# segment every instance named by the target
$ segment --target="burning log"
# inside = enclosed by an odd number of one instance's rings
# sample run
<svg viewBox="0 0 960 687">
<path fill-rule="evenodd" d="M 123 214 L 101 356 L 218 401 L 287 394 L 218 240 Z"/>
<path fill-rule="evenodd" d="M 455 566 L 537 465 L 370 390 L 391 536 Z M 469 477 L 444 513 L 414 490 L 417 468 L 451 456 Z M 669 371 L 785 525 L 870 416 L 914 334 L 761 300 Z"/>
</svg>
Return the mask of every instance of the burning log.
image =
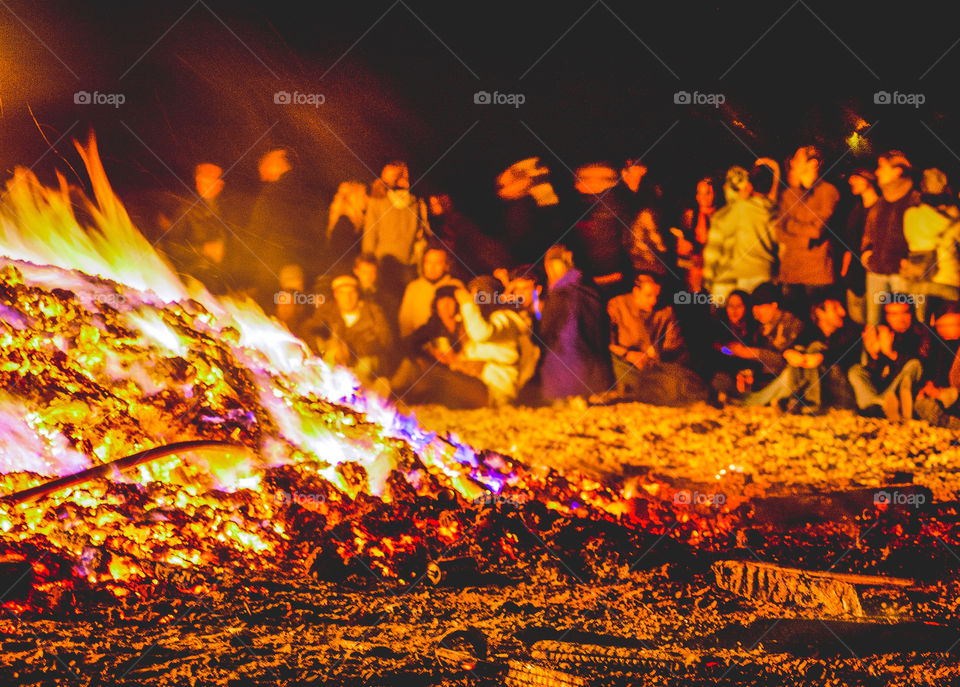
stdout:
<svg viewBox="0 0 960 687">
<path fill-rule="evenodd" d="M 28 598 L 33 587 L 34 579 L 34 570 L 32 564 L 28 561 L 18 558 L 7 556 L 0 559 L 0 598 L 0 603 Z"/>
<path fill-rule="evenodd" d="M 457 557 L 436 560 L 429 563 L 427 570 L 427 578 L 433 586 L 467 586 L 478 581 L 480 575 L 477 560 L 472 557 Z"/>
<path fill-rule="evenodd" d="M 857 587 L 879 587 L 908 588 L 917 586 L 912 579 L 805 570 L 778 566 L 771 563 L 731 561 L 714 562 L 713 567 L 716 586 L 744 597 L 784 605 L 798 605 L 835 615 L 850 615 L 861 617 L 866 616 Z"/>
<path fill-rule="evenodd" d="M 194 440 L 170 444 L 149 449 L 69 475 L 59 478 L 43 484 L 2 497 L 0 501 L 15 505 L 28 502 L 58 491 L 140 465 L 163 457 L 192 451 L 216 448 L 240 449 L 244 447 L 222 441 L 204 440 Z"/>
</svg>

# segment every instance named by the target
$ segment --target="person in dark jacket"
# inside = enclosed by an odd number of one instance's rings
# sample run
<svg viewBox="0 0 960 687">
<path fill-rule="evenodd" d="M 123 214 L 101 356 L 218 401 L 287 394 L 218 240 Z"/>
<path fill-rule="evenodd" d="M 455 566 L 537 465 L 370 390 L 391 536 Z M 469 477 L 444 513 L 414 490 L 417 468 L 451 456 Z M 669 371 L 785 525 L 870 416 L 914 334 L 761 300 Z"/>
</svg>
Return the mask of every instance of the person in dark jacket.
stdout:
<svg viewBox="0 0 960 687">
<path fill-rule="evenodd" d="M 582 272 L 574 267 L 572 252 L 561 246 L 553 246 L 548 250 L 544 260 L 548 289 L 540 322 L 539 339 L 544 348 L 541 367 L 542 393 L 545 400 L 554 401 L 576 396 L 584 397 L 609 390 L 612 382 L 608 348 L 608 327 L 605 308 L 597 290 L 583 278 Z"/>
<path fill-rule="evenodd" d="M 914 393 L 922 375 L 922 359 L 928 354 L 929 340 L 926 333 L 916 321 L 910 303 L 903 299 L 895 298 L 884 306 L 885 323 L 875 327 L 867 324 L 863 334 L 863 351 L 860 362 L 849 369 L 848 376 L 855 393 L 858 407 L 863 411 L 879 405 L 888 419 L 894 421 L 912 419 Z"/>
<path fill-rule="evenodd" d="M 876 177 L 872 170 L 857 169 L 849 176 L 848 181 L 852 194 L 858 198 L 849 214 L 846 228 L 845 251 L 843 255 L 840 275 L 847 290 L 847 310 L 853 322 L 863 325 L 866 317 L 864 297 L 866 282 L 866 271 L 863 265 L 861 251 L 868 212 L 879 201 L 879 194 L 876 185 Z"/>
<path fill-rule="evenodd" d="M 934 323 L 935 336 L 933 336 L 927 355 L 922 360 L 923 370 L 922 385 L 915 401 L 915 409 L 918 417 L 935 426 L 947 427 L 960 431 L 960 380 L 951 380 L 951 372 L 954 367 L 960 371 L 960 332 L 960 305 L 956 302 L 945 302 L 936 313 Z"/>
<path fill-rule="evenodd" d="M 448 194 L 440 193 L 428 196 L 428 205 L 430 213 L 430 224 L 436 238 L 446 249 L 451 258 L 450 272 L 454 277 L 467 282 L 477 274 L 493 274 L 496 270 L 509 264 L 511 259 L 505 248 L 491 237 L 487 235 L 468 217 L 457 208 Z"/>
<path fill-rule="evenodd" d="M 881 197 L 868 212 L 864 228 L 862 259 L 867 271 L 866 280 L 866 315 L 867 325 L 876 326 L 879 322 L 886 295 L 908 291 L 905 281 L 899 276 L 902 261 L 908 257 L 909 249 L 904 233 L 904 215 L 908 208 L 920 205 L 921 195 L 909 175 L 912 168 L 908 159 L 900 151 L 889 151 L 878 158 L 876 175 Z"/>
</svg>

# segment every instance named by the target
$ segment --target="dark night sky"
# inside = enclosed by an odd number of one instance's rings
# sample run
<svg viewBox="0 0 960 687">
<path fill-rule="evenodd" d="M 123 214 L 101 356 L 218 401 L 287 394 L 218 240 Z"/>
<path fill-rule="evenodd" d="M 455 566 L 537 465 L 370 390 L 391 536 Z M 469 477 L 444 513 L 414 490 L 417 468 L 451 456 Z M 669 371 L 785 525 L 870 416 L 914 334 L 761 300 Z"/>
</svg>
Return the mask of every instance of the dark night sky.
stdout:
<svg viewBox="0 0 960 687">
<path fill-rule="evenodd" d="M 643 2 L 344 3 L 338 5 L 214 0 L 150 3 L 66 1 L 48 7 L 24 0 L 7 0 L 0 8 L 0 166 L 31 165 L 48 149 L 27 106 L 51 142 L 70 132 L 35 168 L 42 178 L 80 164 L 68 140 L 94 129 L 114 185 L 132 196 L 152 186 L 180 193 L 194 163 L 208 158 L 229 169 L 228 188 L 247 188 L 255 179 L 255 159 L 272 145 L 295 149 L 308 194 L 321 199 L 346 177 L 367 180 L 389 157 L 407 157 L 414 181 L 429 169 L 426 183 L 488 191 L 494 173 L 512 161 L 534 153 L 546 157 L 559 174 L 581 161 L 645 153 L 652 169 L 670 186 L 683 191 L 693 179 L 735 163 L 751 164 L 754 153 L 784 158 L 798 142 L 822 142 L 836 174 L 856 162 L 843 143 L 858 117 L 876 126 L 870 135 L 875 152 L 898 146 L 914 156 L 916 165 L 934 164 L 959 173 L 958 99 L 952 77 L 960 64 L 960 29 L 944 5 L 924 4 L 922 16 L 905 9 L 869 13 L 828 2 L 705 3 Z M 725 94 L 724 107 L 675 105 L 673 95 L 678 90 Z M 875 105 L 872 96 L 877 90 L 925 94 L 922 107 Z M 519 107 L 474 104 L 477 90 L 522 93 L 527 101 Z M 319 107 L 274 104 L 278 90 L 322 93 L 327 100 Z M 75 91 L 125 94 L 123 106 L 74 104 Z"/>
</svg>

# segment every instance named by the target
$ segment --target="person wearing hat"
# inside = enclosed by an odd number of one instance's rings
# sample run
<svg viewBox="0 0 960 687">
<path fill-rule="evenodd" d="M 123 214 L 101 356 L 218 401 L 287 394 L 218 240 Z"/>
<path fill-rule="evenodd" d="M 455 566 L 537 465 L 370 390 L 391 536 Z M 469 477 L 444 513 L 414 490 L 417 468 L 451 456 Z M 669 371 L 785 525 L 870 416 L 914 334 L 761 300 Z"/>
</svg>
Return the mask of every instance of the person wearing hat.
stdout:
<svg viewBox="0 0 960 687">
<path fill-rule="evenodd" d="M 728 354 L 739 361 L 742 366 L 736 376 L 723 372 L 714 376 L 711 385 L 717 401 L 722 402 L 731 397 L 741 397 L 750 391 L 763 389 L 777 378 L 787 365 L 783 353 L 792 346 L 804 328 L 803 322 L 790 312 L 782 308 L 783 296 L 779 286 L 770 281 L 758 286 L 751 295 L 752 311 L 758 326 L 750 340 L 734 342 L 727 346 Z"/>
<path fill-rule="evenodd" d="M 866 280 L 866 325 L 876 326 L 881 320 L 881 306 L 888 301 L 891 294 L 907 292 L 907 283 L 900 277 L 901 261 L 908 257 L 909 250 L 904 233 L 904 216 L 908 208 L 921 204 L 921 195 L 915 188 L 910 175 L 912 168 L 910 162 L 901 151 L 892 150 L 879 156 L 875 175 L 882 196 L 868 212 L 864 228 L 862 260 L 867 271 Z"/>
<path fill-rule="evenodd" d="M 960 213 L 953 199 L 953 194 L 948 185 L 946 175 L 938 169 L 932 168 L 924 171 L 921 183 L 921 203 L 917 206 L 908 208 L 904 214 L 904 235 L 910 253 L 901 263 L 900 275 L 905 281 L 905 292 L 913 296 L 917 319 L 924 323 L 930 299 L 956 301 L 960 295 L 960 263 L 957 246 L 960 239 Z"/>
<path fill-rule="evenodd" d="M 780 261 L 778 282 L 782 285 L 786 308 L 805 316 L 810 300 L 820 295 L 834 283 L 832 234 L 829 225 L 840 197 L 838 190 L 820 176 L 823 155 L 815 146 L 801 146 L 791 158 L 787 178 L 792 182 L 781 195 L 777 212 L 777 239 Z"/>
<path fill-rule="evenodd" d="M 384 373 L 384 364 L 393 346 L 393 339 L 390 328 L 380 308 L 373 303 L 360 299 L 359 281 L 353 275 L 341 275 L 332 280 L 333 302 L 326 301 L 318 307 L 315 313 L 301 328 L 301 335 L 308 345 L 330 365 L 345 366 L 353 370 L 360 382 L 385 394 L 389 389 L 382 377 Z"/>
<path fill-rule="evenodd" d="M 876 176 L 872 170 L 865 168 L 857 168 L 848 176 L 848 183 L 852 194 L 860 200 L 852 207 L 847 221 L 844 251 L 840 272 L 840 276 L 846 288 L 847 311 L 852 321 L 860 325 L 865 324 L 865 304 L 864 297 L 866 282 L 866 271 L 862 262 L 861 250 L 868 211 L 879 201 L 879 194 L 876 184 Z"/>
<path fill-rule="evenodd" d="M 671 305 L 657 307 L 662 286 L 653 274 L 643 273 L 636 276 L 632 292 L 611 298 L 607 308 L 611 326 L 609 350 L 612 356 L 614 375 L 617 381 L 616 388 L 607 393 L 591 398 L 591 402 L 604 403 L 626 399 L 659 405 L 682 406 L 708 398 L 707 386 L 689 367 L 689 354 Z"/>
<path fill-rule="evenodd" d="M 750 174 L 743 167 L 733 166 L 727 172 L 724 190 L 727 204 L 712 216 L 703 255 L 704 263 L 704 278 L 709 292 L 721 303 L 731 291 L 738 289 L 750 292 L 760 284 L 771 280 L 776 272 L 777 252 L 771 202 L 766 196 L 755 191 Z"/>
</svg>

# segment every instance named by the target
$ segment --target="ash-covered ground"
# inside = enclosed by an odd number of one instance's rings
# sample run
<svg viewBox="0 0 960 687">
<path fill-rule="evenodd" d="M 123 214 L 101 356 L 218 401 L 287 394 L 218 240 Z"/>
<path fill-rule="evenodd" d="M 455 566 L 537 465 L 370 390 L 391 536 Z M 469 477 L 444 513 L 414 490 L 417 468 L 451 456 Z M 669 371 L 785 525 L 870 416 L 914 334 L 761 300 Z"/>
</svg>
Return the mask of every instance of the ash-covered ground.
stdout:
<svg viewBox="0 0 960 687">
<path fill-rule="evenodd" d="M 203 590 L 128 604 L 109 595 L 76 598 L 77 607 L 39 616 L 4 610 L 0 627 L 0 684 L 368 685 L 571 684 L 943 685 L 960 683 L 960 550 L 956 542 L 960 437 L 920 422 L 898 425 L 837 411 L 818 417 L 781 415 L 771 409 L 693 407 L 682 410 L 627 404 L 618 406 L 464 411 L 419 407 L 417 417 L 429 430 L 454 431 L 468 444 L 509 454 L 529 465 L 579 471 L 637 494 L 637 502 L 680 498 L 695 501 L 698 513 L 735 512 L 744 532 L 700 547 L 688 537 L 652 536 L 615 556 L 591 543 L 605 535 L 564 543 L 568 532 L 525 543 L 515 562 L 436 588 L 422 575 L 411 583 L 355 575 L 341 582 L 318 579 L 296 561 L 281 575 L 236 570 L 218 579 L 182 580 L 183 590 Z M 872 606 L 861 616 L 828 613 L 809 605 L 742 597 L 717 586 L 710 564 L 734 558 L 821 570 L 912 578 L 916 584 Z M 816 491 L 871 490 L 908 482 L 930 489 L 933 502 L 887 512 L 866 507 L 837 518 L 769 525 L 749 508 L 773 496 L 801 496 Z M 485 660 L 467 662 L 457 651 L 475 654 L 480 636 L 487 642 Z"/>
</svg>

